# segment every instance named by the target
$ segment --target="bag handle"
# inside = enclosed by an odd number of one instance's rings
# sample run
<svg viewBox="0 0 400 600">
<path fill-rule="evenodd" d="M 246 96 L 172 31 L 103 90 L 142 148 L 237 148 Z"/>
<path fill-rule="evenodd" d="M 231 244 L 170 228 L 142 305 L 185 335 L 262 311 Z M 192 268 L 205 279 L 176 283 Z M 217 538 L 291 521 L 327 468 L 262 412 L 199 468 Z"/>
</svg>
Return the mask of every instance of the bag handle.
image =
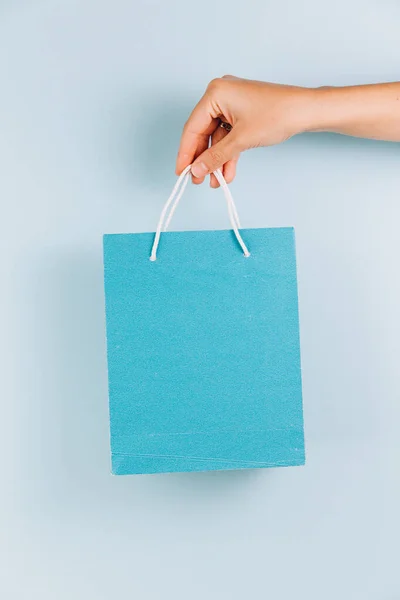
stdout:
<svg viewBox="0 0 400 600">
<path fill-rule="evenodd" d="M 158 248 L 162 231 L 166 231 L 169 226 L 176 209 L 188 183 L 191 173 L 191 164 L 184 169 L 179 177 L 169 197 L 162 210 L 157 227 L 151 252 L 150 261 L 156 261 Z M 250 254 L 239 232 L 240 227 L 240 223 L 236 207 L 229 187 L 223 176 L 222 171 L 219 169 L 213 172 L 224 193 L 227 203 L 228 213 L 232 228 L 237 240 L 243 251 L 245 257 L 249 257 Z M 172 206 L 167 217 L 168 210 L 172 203 Z"/>
</svg>

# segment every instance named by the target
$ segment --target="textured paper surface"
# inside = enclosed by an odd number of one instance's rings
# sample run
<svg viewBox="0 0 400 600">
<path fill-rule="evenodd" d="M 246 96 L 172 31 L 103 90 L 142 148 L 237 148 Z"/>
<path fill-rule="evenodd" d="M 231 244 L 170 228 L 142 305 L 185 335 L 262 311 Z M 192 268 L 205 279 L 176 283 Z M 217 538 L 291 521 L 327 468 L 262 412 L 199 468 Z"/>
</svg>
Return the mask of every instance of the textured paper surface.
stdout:
<svg viewBox="0 0 400 600">
<path fill-rule="evenodd" d="M 149 256 L 154 234 L 120 234 L 104 236 L 104 250 L 112 467 L 114 474 L 152 473 L 301 465 L 305 460 L 303 426 L 297 289 L 294 231 L 290 228 L 241 230 L 251 253 L 249 258 L 244 257 L 231 231 L 174 232 L 162 234 L 157 261 L 151 263 Z"/>
</svg>

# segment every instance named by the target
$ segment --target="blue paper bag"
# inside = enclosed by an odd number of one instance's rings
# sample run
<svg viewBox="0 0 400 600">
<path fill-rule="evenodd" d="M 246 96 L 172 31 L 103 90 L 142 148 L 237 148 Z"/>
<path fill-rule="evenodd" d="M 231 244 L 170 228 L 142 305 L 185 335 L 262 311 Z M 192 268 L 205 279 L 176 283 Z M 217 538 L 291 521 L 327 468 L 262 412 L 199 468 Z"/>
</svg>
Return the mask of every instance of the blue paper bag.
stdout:
<svg viewBox="0 0 400 600">
<path fill-rule="evenodd" d="M 154 234 L 113 234 L 104 236 L 104 253 L 112 465 L 113 474 L 155 473 L 183 471 L 203 471 L 299 465 L 305 462 L 302 403 L 297 286 L 294 231 L 290 228 L 246 229 L 241 232 L 251 256 L 245 258 L 231 230 L 162 233 L 156 261 L 149 260 Z"/>
</svg>

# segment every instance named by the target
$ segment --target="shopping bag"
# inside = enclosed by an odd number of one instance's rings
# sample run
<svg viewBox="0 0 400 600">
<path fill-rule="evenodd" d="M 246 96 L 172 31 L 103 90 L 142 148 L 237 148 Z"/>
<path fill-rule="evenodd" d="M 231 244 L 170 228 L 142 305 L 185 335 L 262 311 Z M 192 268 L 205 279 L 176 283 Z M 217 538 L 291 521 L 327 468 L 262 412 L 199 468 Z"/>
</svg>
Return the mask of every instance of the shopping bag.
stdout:
<svg viewBox="0 0 400 600">
<path fill-rule="evenodd" d="M 302 401 L 298 306 L 294 230 L 290 228 L 239 229 L 237 213 L 229 190 L 220 172 L 216 173 L 225 193 L 232 230 L 164 232 L 177 205 L 190 175 L 187 168 L 180 178 L 163 211 L 156 233 L 110 234 L 104 236 L 104 258 L 112 470 L 115 475 L 126 474 L 221 470 L 302 465 L 305 460 Z"/>
</svg>

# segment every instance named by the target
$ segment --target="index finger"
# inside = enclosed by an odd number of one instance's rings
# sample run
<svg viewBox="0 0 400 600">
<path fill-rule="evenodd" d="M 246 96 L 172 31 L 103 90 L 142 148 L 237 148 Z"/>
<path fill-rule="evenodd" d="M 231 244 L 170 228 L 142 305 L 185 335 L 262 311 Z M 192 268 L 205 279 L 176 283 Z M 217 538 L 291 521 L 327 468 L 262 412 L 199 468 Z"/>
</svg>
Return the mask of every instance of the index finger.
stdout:
<svg viewBox="0 0 400 600">
<path fill-rule="evenodd" d="M 202 153 L 208 148 L 210 135 L 214 132 L 218 124 L 218 119 L 212 115 L 212 108 L 206 96 L 203 96 L 192 112 L 184 127 L 180 143 L 176 164 L 176 174 L 178 175 Z"/>
</svg>

